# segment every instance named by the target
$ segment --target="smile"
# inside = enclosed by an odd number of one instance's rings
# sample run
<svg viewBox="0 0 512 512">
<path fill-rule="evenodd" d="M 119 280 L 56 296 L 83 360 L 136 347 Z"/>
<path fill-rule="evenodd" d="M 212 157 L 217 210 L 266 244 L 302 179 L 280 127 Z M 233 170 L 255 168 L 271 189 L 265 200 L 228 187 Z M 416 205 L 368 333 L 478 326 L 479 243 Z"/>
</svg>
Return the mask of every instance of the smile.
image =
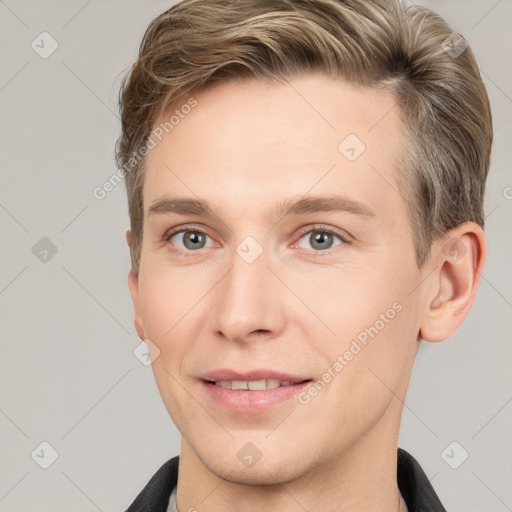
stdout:
<svg viewBox="0 0 512 512">
<path fill-rule="evenodd" d="M 288 380 L 281 381 L 273 378 L 266 379 L 247 381 L 238 380 L 228 381 L 220 380 L 222 381 L 215 381 L 215 385 L 220 386 L 227 389 L 238 390 L 249 390 L 254 391 L 261 390 L 272 389 L 280 387 L 291 386 L 299 383 Z"/>
<path fill-rule="evenodd" d="M 213 406 L 232 412 L 247 414 L 262 413 L 278 407 L 292 407 L 296 405 L 296 400 L 291 400 L 313 380 L 303 376 L 287 374 L 270 370 L 261 369 L 241 373 L 233 370 L 218 370 L 201 376 L 200 380 L 202 391 Z"/>
</svg>

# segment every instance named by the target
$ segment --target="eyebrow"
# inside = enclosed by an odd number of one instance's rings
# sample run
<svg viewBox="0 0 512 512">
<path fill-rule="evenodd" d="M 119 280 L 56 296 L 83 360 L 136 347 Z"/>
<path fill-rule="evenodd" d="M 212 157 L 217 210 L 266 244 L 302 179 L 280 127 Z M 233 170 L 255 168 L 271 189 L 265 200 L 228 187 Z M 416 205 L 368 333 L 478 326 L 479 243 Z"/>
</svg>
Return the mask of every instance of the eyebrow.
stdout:
<svg viewBox="0 0 512 512">
<path fill-rule="evenodd" d="M 338 195 L 332 195 L 328 196 L 310 196 L 293 202 L 293 199 L 286 199 L 280 202 L 275 206 L 274 213 L 277 217 L 281 217 L 289 215 L 301 215 L 309 213 L 322 212 L 342 212 L 349 213 L 366 217 L 375 217 L 374 212 L 367 206 L 357 201 Z M 171 198 L 164 197 L 156 199 L 148 209 L 148 215 L 174 213 L 184 215 L 195 215 L 207 217 L 212 216 L 216 216 L 206 200 L 182 197 Z"/>
</svg>

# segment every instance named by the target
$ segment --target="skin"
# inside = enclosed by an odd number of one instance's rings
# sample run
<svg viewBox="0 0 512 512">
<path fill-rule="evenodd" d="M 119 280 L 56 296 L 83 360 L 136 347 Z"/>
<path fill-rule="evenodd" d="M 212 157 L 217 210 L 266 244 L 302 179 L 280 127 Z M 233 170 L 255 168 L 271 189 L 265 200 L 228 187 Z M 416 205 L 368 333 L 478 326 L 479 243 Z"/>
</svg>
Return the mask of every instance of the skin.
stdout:
<svg viewBox="0 0 512 512">
<path fill-rule="evenodd" d="M 399 495 L 396 479 L 396 452 L 402 408 L 420 339 L 435 343 L 453 335 L 470 310 L 485 260 L 485 240 L 481 228 L 473 223 L 462 224 L 433 245 L 430 259 L 420 270 L 417 266 L 408 204 L 398 191 L 396 157 L 401 136 L 399 112 L 390 93 L 358 87 L 317 74 L 309 74 L 282 85 L 249 80 L 221 84 L 193 94 L 199 104 L 149 152 L 144 189 L 144 232 L 139 273 L 129 273 L 129 285 L 134 307 L 134 322 L 139 336 L 160 351 L 152 366 L 162 400 L 182 436 L 177 496 L 179 510 L 238 511 L 364 511 L 396 512 Z M 305 405 L 293 398 L 257 415 L 228 411 L 209 399 L 198 376 L 221 367 L 244 371 L 260 367 L 318 378 L 329 371 L 336 376 Z M 373 215 L 361 215 L 351 212 L 317 212 L 280 217 L 274 213 L 278 201 L 336 193 L 364 205 Z M 352 341 L 398 302 L 402 309 L 338 373 L 332 370 L 333 363 L 350 348 Z M 149 212 L 149 208 L 163 198 L 186 197 L 207 199 L 215 216 Z M 348 134 L 356 134 L 367 149 L 352 163 L 337 148 Z M 185 240 L 184 233 L 165 238 L 173 227 L 201 228 L 208 235 L 198 249 Z M 264 252 L 249 264 L 235 250 L 247 236 L 253 236 Z M 236 453 L 250 441 L 263 456 L 252 468 L 241 463 Z M 324 225 L 336 229 L 345 241 L 336 235 L 319 247 L 312 238 Z M 450 259 L 447 243 L 454 244 Z"/>
</svg>

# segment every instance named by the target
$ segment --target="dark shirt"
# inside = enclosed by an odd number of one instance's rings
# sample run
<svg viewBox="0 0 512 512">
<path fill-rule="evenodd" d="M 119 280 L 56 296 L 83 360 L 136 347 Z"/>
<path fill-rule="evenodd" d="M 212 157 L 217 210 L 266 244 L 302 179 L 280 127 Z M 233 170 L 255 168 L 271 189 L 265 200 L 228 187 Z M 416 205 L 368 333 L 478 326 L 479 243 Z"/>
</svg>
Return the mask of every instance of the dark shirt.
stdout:
<svg viewBox="0 0 512 512">
<path fill-rule="evenodd" d="M 416 459 L 403 449 L 398 448 L 397 461 L 397 478 L 398 486 L 408 508 L 408 512 L 447 512 L 437 496 L 429 480 Z M 166 512 L 169 503 L 169 499 L 172 491 L 177 484 L 179 457 L 177 456 L 165 462 L 150 480 L 126 512 Z"/>
</svg>

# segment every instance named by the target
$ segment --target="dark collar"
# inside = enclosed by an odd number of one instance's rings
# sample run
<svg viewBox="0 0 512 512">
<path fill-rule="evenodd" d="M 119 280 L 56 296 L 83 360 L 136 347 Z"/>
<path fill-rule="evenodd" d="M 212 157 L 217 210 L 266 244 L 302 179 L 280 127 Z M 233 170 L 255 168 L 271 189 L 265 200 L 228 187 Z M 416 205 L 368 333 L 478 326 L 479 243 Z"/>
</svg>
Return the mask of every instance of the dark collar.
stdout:
<svg viewBox="0 0 512 512">
<path fill-rule="evenodd" d="M 407 505 L 409 512 L 446 512 L 446 511 L 436 494 L 428 478 L 415 458 L 403 449 L 398 448 L 397 461 L 397 478 L 398 486 Z M 126 512 L 166 512 L 171 492 L 177 484 L 179 455 L 165 462 L 150 480 Z"/>
<path fill-rule="evenodd" d="M 126 512 L 166 512 L 172 491 L 177 484 L 179 455 L 167 461 L 167 462 L 156 472 Z"/>
<path fill-rule="evenodd" d="M 436 494 L 428 478 L 415 458 L 406 451 L 398 447 L 397 462 L 397 480 L 400 491 L 406 503 L 409 512 L 447 512 Z"/>
</svg>

